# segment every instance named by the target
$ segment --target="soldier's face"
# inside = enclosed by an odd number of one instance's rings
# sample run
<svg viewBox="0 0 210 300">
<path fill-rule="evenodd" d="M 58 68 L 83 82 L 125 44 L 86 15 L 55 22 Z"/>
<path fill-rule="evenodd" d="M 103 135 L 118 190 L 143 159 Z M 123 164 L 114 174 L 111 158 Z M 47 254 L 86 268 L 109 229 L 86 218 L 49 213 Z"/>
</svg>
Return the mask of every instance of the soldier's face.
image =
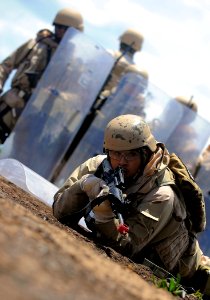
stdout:
<svg viewBox="0 0 210 300">
<path fill-rule="evenodd" d="M 68 28 L 67 26 L 59 25 L 55 25 L 55 35 L 57 40 L 60 41 L 63 37 L 65 33 Z"/>
<path fill-rule="evenodd" d="M 135 176 L 140 170 L 142 164 L 141 163 L 140 153 L 134 150 L 130 150 L 132 151 L 109 151 L 109 156 L 111 165 L 113 169 L 116 169 L 117 167 L 121 167 L 123 170 L 125 178 L 131 178 Z"/>
</svg>

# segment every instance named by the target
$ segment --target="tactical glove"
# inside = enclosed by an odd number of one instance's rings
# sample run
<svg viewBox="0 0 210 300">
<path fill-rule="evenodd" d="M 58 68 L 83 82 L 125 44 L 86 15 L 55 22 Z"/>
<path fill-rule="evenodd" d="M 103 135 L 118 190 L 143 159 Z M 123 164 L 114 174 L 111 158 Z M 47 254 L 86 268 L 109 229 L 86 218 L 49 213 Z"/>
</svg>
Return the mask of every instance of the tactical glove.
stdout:
<svg viewBox="0 0 210 300">
<path fill-rule="evenodd" d="M 109 200 L 104 200 L 100 205 L 96 205 L 93 209 L 94 215 L 95 215 L 95 219 L 96 223 L 106 223 L 114 219 L 115 215 L 113 212 L 111 205 Z"/>
<path fill-rule="evenodd" d="M 82 190 L 86 193 L 90 200 L 93 200 L 98 197 L 108 195 L 109 193 L 109 188 L 103 180 L 97 177 L 92 174 L 86 174 L 88 175 L 84 175 L 80 180 L 80 186 Z"/>
<path fill-rule="evenodd" d="M 90 200 L 93 200 L 101 196 L 108 196 L 109 192 L 109 188 L 103 180 L 93 175 L 89 174 L 90 175 L 84 175 L 80 180 L 80 184 L 81 188 L 88 196 Z M 94 216 L 96 223 L 104 223 L 108 222 L 112 219 L 114 218 L 114 214 L 112 210 L 111 206 L 110 201 L 105 199 L 100 205 L 97 205 L 93 208 Z"/>
</svg>

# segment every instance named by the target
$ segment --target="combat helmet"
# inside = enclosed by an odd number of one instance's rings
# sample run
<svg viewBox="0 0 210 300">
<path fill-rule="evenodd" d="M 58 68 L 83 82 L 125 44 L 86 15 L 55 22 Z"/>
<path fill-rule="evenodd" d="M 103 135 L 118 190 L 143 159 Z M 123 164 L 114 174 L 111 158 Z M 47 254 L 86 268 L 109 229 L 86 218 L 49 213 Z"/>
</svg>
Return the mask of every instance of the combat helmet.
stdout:
<svg viewBox="0 0 210 300">
<path fill-rule="evenodd" d="M 175 100 L 191 109 L 195 112 L 199 111 L 198 110 L 197 104 L 196 103 L 193 99 L 193 97 L 189 98 L 191 99 L 182 96 L 179 96 L 175 97 Z"/>
<path fill-rule="evenodd" d="M 153 152 L 156 150 L 157 146 L 156 147 L 157 142 L 151 132 L 149 126 L 141 117 L 137 115 L 128 114 L 126 115 L 121 115 L 111 120 L 108 124 L 105 130 L 104 139 L 104 150 L 124 151 L 129 150 L 138 149 L 142 147 L 146 146 Z"/>
<path fill-rule="evenodd" d="M 174 98 L 175 100 L 186 107 L 187 108 L 182 111 L 183 114 L 182 121 L 183 122 L 187 124 L 190 123 L 194 121 L 197 115 L 198 108 L 196 103 L 193 99 L 191 96 L 191 98 L 187 98 L 182 96 L 178 96 Z"/>
<path fill-rule="evenodd" d="M 77 11 L 71 8 L 72 9 L 66 8 L 64 8 L 57 13 L 53 21 L 53 25 L 61 25 L 69 27 L 73 27 L 81 31 L 85 30 L 84 29 L 83 18 L 81 14 Z"/>
<path fill-rule="evenodd" d="M 120 42 L 129 46 L 131 46 L 132 49 L 136 51 L 140 51 L 142 47 L 144 39 L 143 35 L 137 31 L 132 29 L 127 29 L 119 38 Z"/>
</svg>

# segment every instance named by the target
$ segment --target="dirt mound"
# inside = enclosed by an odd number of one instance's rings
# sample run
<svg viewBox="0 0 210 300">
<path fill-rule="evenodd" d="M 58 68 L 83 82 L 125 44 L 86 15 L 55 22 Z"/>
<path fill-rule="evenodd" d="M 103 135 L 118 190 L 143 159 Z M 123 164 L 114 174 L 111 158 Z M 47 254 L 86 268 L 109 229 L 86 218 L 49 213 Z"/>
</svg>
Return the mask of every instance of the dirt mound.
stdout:
<svg viewBox="0 0 210 300">
<path fill-rule="evenodd" d="M 1 245 L 0 250 L 0 299 L 9 300 L 24 300 L 26 299 L 49 300 L 77 299 L 81 300 L 108 299 L 112 300 L 133 299 L 143 300 L 150 299 L 165 300 L 174 299 L 171 294 L 161 289 L 157 289 L 152 283 L 150 269 L 144 266 L 135 264 L 109 248 L 101 247 L 97 245 L 86 236 L 68 227 L 62 225 L 53 217 L 51 208 L 47 206 L 35 198 L 2 177 L 0 177 L 0 241 Z M 196 299 L 192 296 L 188 296 L 184 299 Z"/>
</svg>

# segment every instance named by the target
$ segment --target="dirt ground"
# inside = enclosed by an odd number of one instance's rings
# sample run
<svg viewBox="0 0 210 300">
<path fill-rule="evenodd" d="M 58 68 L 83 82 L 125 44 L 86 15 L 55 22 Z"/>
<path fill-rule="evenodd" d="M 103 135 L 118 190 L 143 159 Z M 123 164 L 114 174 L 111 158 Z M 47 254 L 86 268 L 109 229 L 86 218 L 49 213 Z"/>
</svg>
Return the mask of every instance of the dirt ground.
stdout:
<svg viewBox="0 0 210 300">
<path fill-rule="evenodd" d="M 157 289 L 152 282 L 152 272 L 148 267 L 135 264 L 111 249 L 97 245 L 83 232 L 78 232 L 61 224 L 53 217 L 51 208 L 0 176 L 0 274 L 0 299 L 5 300 L 43 300 L 54 299 L 64 300 L 68 299 L 81 300 L 109 300 L 117 299 L 136 300 L 149 300 L 154 299 L 159 300 L 180 299 L 161 289 Z M 196 299 L 192 296 L 186 296 L 185 299 Z"/>
</svg>

